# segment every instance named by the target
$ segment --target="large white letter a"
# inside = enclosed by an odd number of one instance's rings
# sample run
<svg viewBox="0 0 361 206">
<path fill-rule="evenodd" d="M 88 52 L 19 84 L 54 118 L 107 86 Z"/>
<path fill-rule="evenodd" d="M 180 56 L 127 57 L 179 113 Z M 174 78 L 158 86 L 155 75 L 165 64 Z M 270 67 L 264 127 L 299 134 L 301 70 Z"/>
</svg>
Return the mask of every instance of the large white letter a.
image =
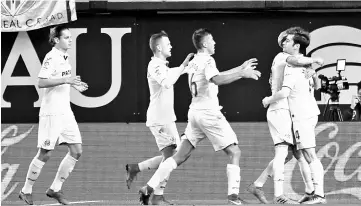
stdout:
<svg viewBox="0 0 361 206">
<path fill-rule="evenodd" d="M 36 89 L 39 96 L 39 99 L 34 103 L 34 107 L 40 107 L 41 99 L 42 94 L 37 86 L 37 76 L 39 71 L 41 67 L 41 63 L 27 33 L 28 32 L 19 32 L 12 49 L 6 62 L 1 76 L 1 107 L 5 107 L 7 108 L 11 107 L 11 103 L 5 101 L 3 97 L 6 87 L 10 85 L 33 85 Z M 21 55 L 23 59 L 26 67 L 30 75 L 30 76 L 13 77 L 11 76 L 19 59 Z"/>
</svg>

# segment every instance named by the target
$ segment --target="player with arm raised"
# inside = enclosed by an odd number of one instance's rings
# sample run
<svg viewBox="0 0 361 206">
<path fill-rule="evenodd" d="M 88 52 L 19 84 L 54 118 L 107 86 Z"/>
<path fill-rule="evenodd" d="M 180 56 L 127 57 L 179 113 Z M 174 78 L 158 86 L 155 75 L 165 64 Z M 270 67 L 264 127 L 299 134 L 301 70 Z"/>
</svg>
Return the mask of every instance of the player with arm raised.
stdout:
<svg viewBox="0 0 361 206">
<path fill-rule="evenodd" d="M 281 90 L 275 93 L 270 97 L 263 98 L 263 103 L 265 107 L 282 99 L 287 98 L 289 104 L 292 122 L 293 124 L 293 130 L 296 142 L 297 150 L 300 150 L 309 165 L 311 171 L 311 175 L 314 183 L 314 194 L 310 197 L 308 201 L 304 201 L 303 204 L 315 204 L 319 203 L 323 204 L 326 203 L 323 188 L 323 167 L 320 161 L 317 157 L 315 150 L 316 143 L 315 140 L 315 127 L 318 121 L 319 109 L 313 94 L 313 84 L 311 84 L 312 80 L 305 78 L 305 67 L 291 67 L 289 64 L 285 67 L 283 85 Z M 303 34 L 288 34 L 284 43 L 284 49 L 286 50 L 295 57 L 302 57 L 301 51 L 306 49 L 310 41 L 302 35 Z M 292 57 L 285 59 L 288 64 Z"/>
<path fill-rule="evenodd" d="M 241 153 L 236 135 L 227 121 L 221 112 L 218 97 L 218 86 L 231 83 L 242 78 L 251 78 L 257 80 L 260 76 L 260 71 L 254 70 L 257 64 L 255 59 L 251 59 L 245 62 L 241 66 L 222 72 L 218 71 L 215 61 L 212 56 L 215 52 L 215 42 L 210 31 L 206 29 L 198 29 L 193 34 L 192 40 L 197 52 L 194 58 L 188 65 L 189 86 L 192 94 L 192 100 L 188 114 L 188 125 L 182 138 L 180 147 L 174 155 L 163 162 L 146 186 L 142 187 L 139 192 L 141 204 L 145 204 L 156 187 L 175 169 L 181 164 L 185 162 L 200 141 L 206 138 L 210 140 L 215 151 L 223 151 L 230 157 L 230 162 L 227 166 L 228 188 L 228 200 L 230 204 L 241 205 L 242 201 L 239 197 L 240 169 L 239 164 Z"/>
<path fill-rule="evenodd" d="M 269 163 L 267 167 L 258 178 L 258 179 L 249 186 L 247 190 L 258 198 L 262 203 L 266 204 L 268 203 L 262 189 L 263 186 L 269 177 L 273 176 L 275 178 L 274 183 L 274 189 L 276 200 L 276 202 L 285 203 L 292 203 L 297 204 L 297 203 L 283 195 L 283 173 L 284 167 L 282 167 L 287 148 L 292 150 L 292 152 L 298 162 L 305 186 L 305 195 L 297 202 L 301 203 L 308 200 L 312 195 L 314 189 L 309 167 L 301 152 L 296 150 L 294 144 L 292 130 L 292 123 L 288 103 L 285 98 L 270 105 L 267 112 L 267 119 L 270 131 L 275 147 L 275 158 Z M 280 90 L 282 86 L 284 73 L 284 69 L 287 63 L 286 59 L 291 60 L 290 64 L 294 66 L 310 66 L 311 61 L 323 61 L 319 58 L 311 58 L 300 56 L 293 56 L 283 49 L 283 52 L 278 53 L 274 59 L 271 69 L 271 73 L 270 82 L 272 93 L 273 94 Z M 278 40 L 278 45 L 282 48 L 288 34 L 294 34 L 299 33 L 305 36 L 305 38 L 309 40 L 308 33 L 298 27 L 292 27 L 280 33 Z M 310 69 L 309 73 L 315 77 L 314 70 Z M 277 177 L 278 173 L 281 173 L 281 177 Z M 289 160 L 293 157 L 289 157 L 285 160 Z"/>
<path fill-rule="evenodd" d="M 158 148 L 162 155 L 151 158 L 137 164 L 126 164 L 127 179 L 126 181 L 129 189 L 131 184 L 138 172 L 148 169 L 154 169 L 158 168 L 162 161 L 173 155 L 176 148 L 180 141 L 179 135 L 175 124 L 176 118 L 174 110 L 174 91 L 173 86 L 183 72 L 193 54 L 189 54 L 184 61 L 179 67 L 169 68 L 167 58 L 171 57 L 171 51 L 172 47 L 168 35 L 164 31 L 152 35 L 149 42 L 150 48 L 153 52 L 153 56 L 149 62 L 147 76 L 150 94 L 150 101 L 147 113 L 147 117 L 146 126 L 148 127 L 155 138 Z M 153 205 L 166 204 L 171 204 L 163 197 L 164 190 L 169 177 L 169 175 L 161 184 L 156 187 L 151 202 Z"/>
</svg>

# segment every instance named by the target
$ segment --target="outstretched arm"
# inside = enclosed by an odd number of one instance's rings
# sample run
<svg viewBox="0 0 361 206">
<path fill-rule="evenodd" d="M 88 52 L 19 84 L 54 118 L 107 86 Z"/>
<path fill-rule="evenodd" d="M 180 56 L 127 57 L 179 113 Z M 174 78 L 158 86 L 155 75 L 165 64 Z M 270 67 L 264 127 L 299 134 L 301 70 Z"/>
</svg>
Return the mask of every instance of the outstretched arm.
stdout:
<svg viewBox="0 0 361 206">
<path fill-rule="evenodd" d="M 305 66 L 310 65 L 314 63 L 319 64 L 321 67 L 323 64 L 323 59 L 318 57 L 314 57 L 296 56 L 289 56 L 286 60 L 287 63 L 293 66 Z"/>
<path fill-rule="evenodd" d="M 164 68 L 159 68 L 159 70 L 157 70 L 157 67 L 151 70 L 152 75 L 156 78 L 158 83 L 162 85 L 161 86 L 166 88 L 168 89 L 175 84 L 178 79 L 184 72 L 186 66 L 188 66 L 190 59 L 195 54 L 191 53 L 190 53 L 179 67 L 172 68 L 166 73 L 163 72 Z"/>
<path fill-rule="evenodd" d="M 183 63 L 181 66 L 173 68 L 170 69 L 167 76 L 161 83 L 162 86 L 168 89 L 169 88 L 174 85 L 180 76 L 183 72 L 184 68 Z"/>
<path fill-rule="evenodd" d="M 217 85 L 222 85 L 231 83 L 242 78 L 251 78 L 257 80 L 261 75 L 261 73 L 255 69 L 258 63 L 257 64 L 257 59 L 253 58 L 244 62 L 242 65 L 226 71 L 221 72 L 217 75 L 211 78 L 211 81 Z"/>
</svg>

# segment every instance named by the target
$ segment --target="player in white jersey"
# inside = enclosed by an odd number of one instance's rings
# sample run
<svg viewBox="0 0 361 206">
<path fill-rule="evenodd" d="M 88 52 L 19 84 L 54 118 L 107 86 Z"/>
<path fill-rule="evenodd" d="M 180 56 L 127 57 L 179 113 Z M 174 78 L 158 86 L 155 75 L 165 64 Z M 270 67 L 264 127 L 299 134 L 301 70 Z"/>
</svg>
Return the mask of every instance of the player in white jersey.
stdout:
<svg viewBox="0 0 361 206">
<path fill-rule="evenodd" d="M 271 104 L 267 111 L 267 119 L 270 132 L 272 138 L 275 146 L 275 156 L 255 182 L 254 182 L 246 189 L 251 193 L 255 195 L 261 202 L 267 204 L 268 202 L 262 190 L 262 188 L 269 176 L 273 176 L 274 180 L 274 202 L 278 204 L 296 204 L 298 203 L 288 198 L 283 194 L 284 170 L 285 158 L 288 162 L 292 157 L 286 158 L 288 149 L 291 149 L 298 162 L 305 186 L 305 195 L 297 202 L 301 203 L 308 200 L 311 197 L 314 190 L 310 169 L 301 152 L 296 150 L 294 146 L 294 140 L 292 132 L 292 122 L 287 99 L 285 98 Z M 281 89 L 283 81 L 284 71 L 286 64 L 286 59 L 292 55 L 285 50 L 276 55 L 272 64 L 270 81 L 272 94 L 274 94 Z M 288 34 L 294 34 L 300 31 L 297 27 L 292 27 L 280 33 L 278 39 L 278 43 L 281 48 L 283 48 L 283 43 Z M 291 64 L 307 66 L 310 63 L 294 62 Z"/>
<path fill-rule="evenodd" d="M 218 85 L 228 84 L 242 78 L 251 78 L 257 80 L 261 75 L 259 71 L 254 70 L 257 64 L 256 59 L 251 59 L 243 63 L 242 65 L 227 71 L 221 72 L 218 71 L 215 61 L 212 56 L 215 52 L 215 42 L 210 32 L 206 29 L 199 29 L 194 32 L 192 40 L 194 45 L 197 50 L 197 53 L 186 69 L 189 76 L 189 85 L 192 95 L 192 100 L 188 114 L 188 124 L 185 133 L 182 137 L 180 147 L 174 155 L 163 162 L 146 186 L 142 187 L 139 192 L 142 203 L 151 195 L 153 191 L 174 169 L 185 161 L 201 140 L 208 138 L 211 142 L 215 151 L 219 151 L 223 150 L 229 157 L 231 161 L 227 166 L 228 186 L 228 199 L 229 203 L 238 205 L 243 204 L 239 196 L 240 171 L 239 162 L 241 153 L 236 135 L 223 115 L 220 110 L 221 109 L 218 99 Z"/>
<path fill-rule="evenodd" d="M 131 184 L 138 172 L 148 169 L 158 168 L 159 164 L 164 160 L 173 155 L 177 145 L 179 145 L 180 140 L 178 132 L 175 124 L 176 118 L 174 110 L 174 91 L 173 86 L 183 72 L 193 54 L 189 54 L 184 61 L 179 67 L 169 68 L 167 58 L 171 56 L 171 51 L 172 47 L 167 34 L 163 31 L 152 35 L 150 39 L 150 47 L 154 55 L 148 65 L 148 71 L 147 76 L 150 93 L 150 101 L 147 113 L 147 117 L 146 126 L 150 128 L 150 130 L 154 136 L 159 150 L 162 154 L 161 156 L 157 156 L 136 164 L 126 164 L 127 178 L 127 184 L 129 189 Z M 165 187 L 169 177 L 169 175 L 159 186 L 155 188 L 153 197 L 151 201 L 152 205 L 171 204 L 165 200 L 163 195 Z"/>
<path fill-rule="evenodd" d="M 67 51 L 71 46 L 72 41 L 70 31 L 67 27 L 60 25 L 50 29 L 49 41 L 53 46 L 52 50 L 45 56 L 43 63 L 38 76 L 38 84 L 39 88 L 43 88 L 44 93 L 40 109 L 39 116 L 38 142 L 37 146 L 39 149 L 37 154 L 30 164 L 27 174 L 25 183 L 19 194 L 19 198 L 23 200 L 28 204 L 33 205 L 32 194 L 32 188 L 46 162 L 48 161 L 57 142 L 67 146 L 69 151 L 60 164 L 54 180 L 51 186 L 46 192 L 47 196 L 56 200 L 62 204 L 69 204 L 61 191 L 62 185 L 69 176 L 82 153 L 82 141 L 79 129 L 73 113 L 70 106 L 70 87 L 72 86 L 81 92 L 88 88 L 87 84 L 81 81 L 80 76 L 71 76 L 71 68 Z"/>
<path fill-rule="evenodd" d="M 296 142 L 297 149 L 301 151 L 309 165 L 314 184 L 314 195 L 307 201 L 303 202 L 303 204 L 322 204 L 327 203 L 324 196 L 323 185 L 324 171 L 321 163 L 316 154 L 315 149 L 316 144 L 315 139 L 315 134 L 314 130 L 318 120 L 319 110 L 315 99 L 313 95 L 313 84 L 309 84 L 315 80 L 306 79 L 304 73 L 307 68 L 299 66 L 293 68 L 288 64 L 287 65 L 284 74 L 284 79 L 282 89 L 271 96 L 263 99 L 263 103 L 265 107 L 284 98 L 288 99 L 293 125 L 293 129 Z M 294 60 L 299 56 L 303 56 L 300 51 L 304 51 L 309 44 L 309 38 L 301 33 L 294 34 L 288 34 L 283 44 L 284 50 L 293 55 L 285 60 L 288 63 Z M 312 63 L 316 61 L 312 60 L 308 61 Z"/>
</svg>

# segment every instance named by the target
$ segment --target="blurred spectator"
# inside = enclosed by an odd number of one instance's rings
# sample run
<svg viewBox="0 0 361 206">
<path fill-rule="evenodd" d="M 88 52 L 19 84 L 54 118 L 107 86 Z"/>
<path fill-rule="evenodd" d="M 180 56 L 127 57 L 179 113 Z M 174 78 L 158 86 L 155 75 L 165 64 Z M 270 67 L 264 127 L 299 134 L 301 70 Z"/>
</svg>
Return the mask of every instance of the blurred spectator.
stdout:
<svg viewBox="0 0 361 206">
<path fill-rule="evenodd" d="M 357 94 L 352 96 L 351 104 L 349 109 L 344 112 L 344 120 L 347 121 L 361 121 L 361 80 L 357 85 Z"/>
</svg>

